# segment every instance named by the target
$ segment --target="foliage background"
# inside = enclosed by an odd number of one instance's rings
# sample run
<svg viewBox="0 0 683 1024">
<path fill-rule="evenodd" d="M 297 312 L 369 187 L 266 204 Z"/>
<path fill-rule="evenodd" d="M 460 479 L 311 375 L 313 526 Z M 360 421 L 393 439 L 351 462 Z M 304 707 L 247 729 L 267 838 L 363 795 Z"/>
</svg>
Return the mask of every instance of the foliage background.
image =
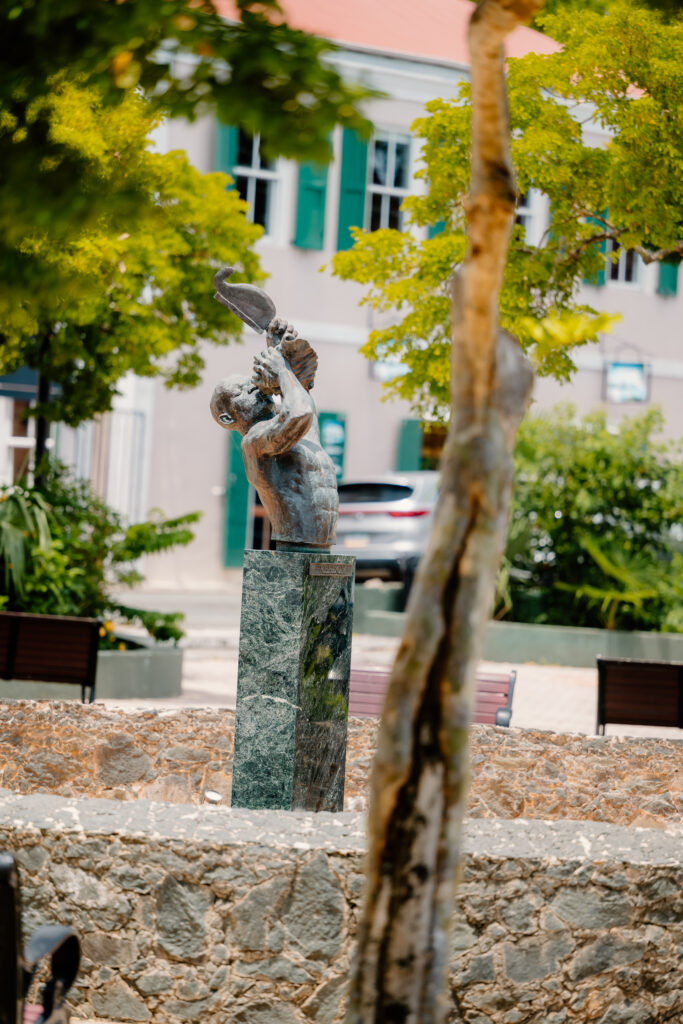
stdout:
<svg viewBox="0 0 683 1024">
<path fill-rule="evenodd" d="M 508 84 L 512 133 L 512 154 L 520 197 L 533 187 L 548 198 L 551 224 L 538 245 L 528 244 L 521 224 L 514 228 L 500 304 L 501 324 L 515 335 L 534 360 L 537 371 L 567 382 L 574 369 L 571 347 L 594 341 L 613 321 L 579 297 L 579 288 L 606 267 L 608 242 L 636 250 L 646 262 L 680 258 L 683 248 L 681 213 L 683 206 L 683 121 L 679 115 L 683 107 L 683 20 L 664 25 L 658 15 L 629 0 L 613 0 L 606 15 L 592 9 L 561 9 L 544 21 L 547 32 L 564 44 L 560 52 L 509 61 Z M 333 257 L 334 273 L 367 286 L 366 303 L 395 320 L 389 327 L 372 331 L 364 351 L 370 360 L 400 359 L 409 371 L 389 384 L 389 390 L 409 400 L 425 415 L 441 417 L 448 404 L 450 333 L 450 275 L 463 261 L 466 252 L 465 215 L 469 183 L 470 116 L 469 85 L 464 83 L 457 99 L 428 103 L 429 117 L 417 119 L 412 128 L 423 141 L 421 171 L 428 194 L 405 200 L 406 230 L 356 231 L 354 247 Z M 600 145 L 587 145 L 582 132 L 591 122 L 605 134 Z"/>
<path fill-rule="evenodd" d="M 121 589 L 138 584 L 144 580 L 136 565 L 140 557 L 188 544 L 193 538 L 191 527 L 199 518 L 198 512 L 167 520 L 161 513 L 154 514 L 146 521 L 126 526 L 119 515 L 99 498 L 87 481 L 72 479 L 63 467 L 53 466 L 44 472 L 40 489 L 24 484 L 0 489 L 0 609 L 41 614 L 84 616 L 107 620 L 113 617 L 140 624 L 157 640 L 178 640 L 182 636 L 181 615 L 142 610 L 121 603 L 116 595 Z M 105 646 L 112 636 L 103 636 Z"/>
<path fill-rule="evenodd" d="M 23 235 L 17 240 L 16 256 L 40 269 L 43 284 L 22 302 L 21 293 L 14 293 L 3 306 L 0 289 L 0 325 L 4 339 L 0 351 L 0 373 L 27 365 L 60 386 L 60 396 L 37 411 L 52 419 L 74 425 L 110 408 L 118 380 L 129 370 L 141 376 L 160 375 L 170 386 L 196 385 L 203 365 L 201 343 L 227 344 L 240 336 L 241 322 L 213 300 L 211 281 L 216 268 L 227 263 L 236 267 L 236 279 L 259 280 L 263 277 L 253 246 L 263 230 L 245 219 L 246 206 L 223 174 L 199 174 L 180 151 L 161 155 L 152 151 L 148 136 L 159 120 L 147 100 L 132 92 L 116 105 L 105 105 L 96 91 L 65 83 L 52 95 L 52 128 L 79 149 L 101 191 L 117 195 L 117 183 L 127 181 L 140 197 L 135 213 L 117 203 L 84 229 L 76 222 L 57 245 L 50 226 Z"/>
<path fill-rule="evenodd" d="M 357 106 L 366 89 L 346 85 L 325 57 L 335 48 L 326 41 L 289 27 L 276 0 L 237 0 L 232 21 L 220 17 L 210 0 L 65 0 L 53 4 L 35 0 L 0 0 L 0 168 L 0 303 L 11 301 L 12 292 L 30 293 L 41 284 L 40 267 L 30 260 L 16 260 L 16 247 L 25 235 L 48 230 L 55 244 L 116 210 L 134 216 L 138 204 L 147 200 L 134 181 L 111 177 L 103 188 L 87 147 L 81 144 L 77 133 L 62 133 L 54 127 L 54 96 L 66 83 L 94 89 L 104 104 L 114 106 L 140 88 L 158 113 L 191 118 L 212 110 L 225 122 L 263 133 L 271 156 L 281 154 L 302 159 L 329 159 L 329 133 L 336 122 L 363 132 L 369 129 Z"/>
<path fill-rule="evenodd" d="M 660 413 L 651 410 L 641 417 L 623 420 L 617 429 L 607 427 L 604 413 L 596 412 L 579 419 L 570 405 L 544 415 L 528 416 L 521 426 L 515 452 L 516 479 L 510 531 L 499 586 L 497 617 L 525 622 L 645 630 L 683 631 L 683 470 L 681 445 L 656 440 L 663 422 Z"/>
</svg>

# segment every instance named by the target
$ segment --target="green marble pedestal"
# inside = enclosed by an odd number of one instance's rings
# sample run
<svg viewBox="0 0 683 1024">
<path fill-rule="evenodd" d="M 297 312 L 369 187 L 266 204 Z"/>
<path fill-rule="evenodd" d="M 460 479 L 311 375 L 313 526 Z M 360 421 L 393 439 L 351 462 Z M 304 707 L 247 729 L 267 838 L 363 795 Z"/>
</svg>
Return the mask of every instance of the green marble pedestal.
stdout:
<svg viewBox="0 0 683 1024">
<path fill-rule="evenodd" d="M 233 807 L 341 812 L 343 805 L 353 607 L 354 557 L 309 551 L 249 551 L 245 553 L 241 617 L 232 797 Z"/>
</svg>

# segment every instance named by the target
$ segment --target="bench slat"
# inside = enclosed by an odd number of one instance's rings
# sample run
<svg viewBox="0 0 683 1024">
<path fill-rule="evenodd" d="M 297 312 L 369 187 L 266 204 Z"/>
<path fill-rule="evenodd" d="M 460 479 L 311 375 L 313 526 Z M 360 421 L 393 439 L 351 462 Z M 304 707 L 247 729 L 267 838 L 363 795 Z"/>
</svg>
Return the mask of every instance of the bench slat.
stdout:
<svg viewBox="0 0 683 1024">
<path fill-rule="evenodd" d="M 381 668 L 352 669 L 350 674 L 349 705 L 349 715 L 353 717 L 374 717 L 381 714 L 390 676 L 390 670 Z M 489 673 L 477 675 L 473 721 L 479 724 L 496 724 L 497 711 L 510 711 L 516 673 L 513 669 L 508 675 Z"/>
<path fill-rule="evenodd" d="M 651 662 L 633 659 L 611 659 L 598 657 L 597 661 L 598 671 L 598 708 L 596 732 L 604 734 L 606 723 L 617 724 L 683 728 L 683 663 L 671 662 Z"/>
<path fill-rule="evenodd" d="M 95 619 L 60 616 L 36 615 L 25 613 L 0 612 L 0 678 L 73 684 L 81 686 L 84 701 L 86 687 L 90 687 L 90 701 L 94 700 L 94 692 L 100 622 Z"/>
</svg>

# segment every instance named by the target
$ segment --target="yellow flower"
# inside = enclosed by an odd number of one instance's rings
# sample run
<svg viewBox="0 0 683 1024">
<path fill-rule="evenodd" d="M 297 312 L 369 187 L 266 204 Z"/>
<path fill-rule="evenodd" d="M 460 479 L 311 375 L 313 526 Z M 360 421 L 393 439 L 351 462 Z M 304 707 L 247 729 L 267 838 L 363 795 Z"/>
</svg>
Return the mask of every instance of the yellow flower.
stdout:
<svg viewBox="0 0 683 1024">
<path fill-rule="evenodd" d="M 110 620 L 108 620 L 103 623 L 105 629 L 109 632 L 113 632 L 114 628 L 114 623 Z"/>
<path fill-rule="evenodd" d="M 99 629 L 99 636 L 101 637 L 105 637 L 106 635 L 106 630 L 101 626 Z"/>
<path fill-rule="evenodd" d="M 126 646 L 124 642 L 119 642 L 118 645 L 118 650 L 120 651 L 124 651 L 126 650 Z"/>
</svg>

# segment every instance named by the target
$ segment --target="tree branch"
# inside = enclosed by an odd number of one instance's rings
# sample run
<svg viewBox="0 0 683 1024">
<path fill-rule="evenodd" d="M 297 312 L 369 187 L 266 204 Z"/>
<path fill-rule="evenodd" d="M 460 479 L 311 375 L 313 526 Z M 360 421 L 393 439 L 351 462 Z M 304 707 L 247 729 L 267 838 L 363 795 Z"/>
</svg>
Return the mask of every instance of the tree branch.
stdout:
<svg viewBox="0 0 683 1024">
<path fill-rule="evenodd" d="M 604 230 L 581 241 L 568 255 L 569 259 L 577 257 L 591 245 L 604 241 L 613 240 L 619 243 L 626 229 L 616 227 L 603 217 L 581 208 L 576 208 L 576 217 L 590 218 L 594 221 L 604 225 Z M 653 250 L 639 244 L 628 246 L 629 250 L 637 253 L 646 264 L 656 263 L 675 256 L 683 256 L 683 240 L 677 240 L 671 248 L 661 248 Z"/>
</svg>

